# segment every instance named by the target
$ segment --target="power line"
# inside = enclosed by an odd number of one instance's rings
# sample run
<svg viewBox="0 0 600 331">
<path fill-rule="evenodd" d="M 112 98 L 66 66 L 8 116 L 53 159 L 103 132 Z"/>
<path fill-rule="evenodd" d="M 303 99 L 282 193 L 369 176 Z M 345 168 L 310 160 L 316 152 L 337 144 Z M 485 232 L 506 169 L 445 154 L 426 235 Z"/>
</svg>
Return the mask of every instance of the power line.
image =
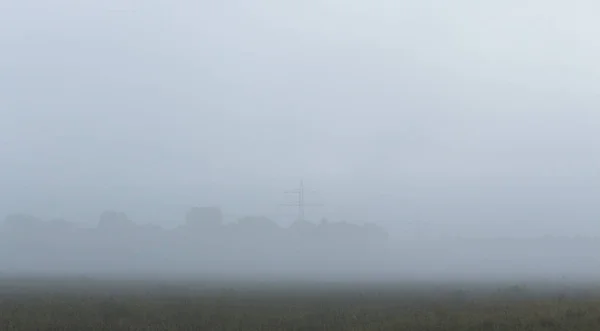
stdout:
<svg viewBox="0 0 600 331">
<path fill-rule="evenodd" d="M 293 206 L 298 207 L 298 221 L 305 221 L 305 207 L 310 206 L 322 206 L 322 204 L 306 203 L 305 198 L 305 192 L 304 183 L 302 179 L 300 182 L 299 188 L 292 190 L 283 192 L 289 194 L 293 194 L 297 195 L 297 202 L 293 203 L 286 204 L 282 204 L 282 206 Z"/>
</svg>

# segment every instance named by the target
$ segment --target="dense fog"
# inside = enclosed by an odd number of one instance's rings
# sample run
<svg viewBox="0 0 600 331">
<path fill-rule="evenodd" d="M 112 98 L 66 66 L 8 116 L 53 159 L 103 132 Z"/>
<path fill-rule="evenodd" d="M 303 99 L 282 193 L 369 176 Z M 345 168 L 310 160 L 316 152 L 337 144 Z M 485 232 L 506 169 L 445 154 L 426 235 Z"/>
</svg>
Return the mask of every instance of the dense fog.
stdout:
<svg viewBox="0 0 600 331">
<path fill-rule="evenodd" d="M 107 211 L 101 214 L 97 226 L 85 228 L 63 220 L 44 221 L 25 214 L 16 214 L 6 217 L 1 233 L 0 264 L 5 274 L 125 277 L 167 278 L 192 276 L 200 280 L 352 280 L 356 281 L 473 280 L 515 280 L 534 279 L 547 281 L 584 280 L 600 275 L 600 259 L 596 253 L 600 245 L 600 241 L 592 238 L 542 237 L 535 239 L 496 238 L 492 239 L 462 238 L 393 238 L 382 228 L 374 224 L 354 224 L 346 222 L 335 222 L 324 219 L 319 222 L 296 221 L 289 227 L 282 227 L 266 217 L 245 217 L 233 223 L 224 223 L 221 209 L 215 207 L 196 207 L 189 210 L 180 226 L 170 229 L 149 225 L 138 225 L 121 212 Z"/>
<path fill-rule="evenodd" d="M 132 1 L 19 0 L 0 3 L 0 215 L 8 215 L 1 228 L 0 272 L 46 272 L 80 274 L 210 275 L 214 277 L 311 277 L 380 279 L 384 278 L 517 277 L 578 278 L 600 274 L 600 179 L 599 172 L 600 112 L 600 52 L 597 2 L 526 1 L 340 0 L 306 1 Z M 306 217 L 298 216 L 285 193 L 302 179 L 307 180 Z M 190 207 L 219 206 L 212 216 L 185 215 Z"/>
</svg>

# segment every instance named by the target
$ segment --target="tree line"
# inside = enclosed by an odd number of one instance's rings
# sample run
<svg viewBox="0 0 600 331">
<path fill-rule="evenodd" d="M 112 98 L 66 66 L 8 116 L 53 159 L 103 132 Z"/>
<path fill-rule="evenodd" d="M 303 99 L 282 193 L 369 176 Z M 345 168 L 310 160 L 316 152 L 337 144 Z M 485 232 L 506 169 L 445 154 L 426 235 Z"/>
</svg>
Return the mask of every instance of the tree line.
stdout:
<svg viewBox="0 0 600 331">
<path fill-rule="evenodd" d="M 158 269 L 181 272 L 207 270 L 229 272 L 256 270 L 279 270 L 326 269 L 336 265 L 349 265 L 359 261 L 365 261 L 385 245 L 389 235 L 384 229 L 372 223 L 360 225 L 347 222 L 331 222 L 325 219 L 319 222 L 297 221 L 287 228 L 266 217 L 248 216 L 231 223 L 224 223 L 222 210 L 217 207 L 193 207 L 185 215 L 184 222 L 171 230 L 156 225 L 135 223 L 124 212 L 106 211 L 101 214 L 95 227 L 85 228 L 61 219 L 44 221 L 28 214 L 12 214 L 5 218 L 0 236 L 0 261 L 5 269 L 50 270 L 88 270 L 92 271 L 113 270 L 154 271 Z"/>
</svg>

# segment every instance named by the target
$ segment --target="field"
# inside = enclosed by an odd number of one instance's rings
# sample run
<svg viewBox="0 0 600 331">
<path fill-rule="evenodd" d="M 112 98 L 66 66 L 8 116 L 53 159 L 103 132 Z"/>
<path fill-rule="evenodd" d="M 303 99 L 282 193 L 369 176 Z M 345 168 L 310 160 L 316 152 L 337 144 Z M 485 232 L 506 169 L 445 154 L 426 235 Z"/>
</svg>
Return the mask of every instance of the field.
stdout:
<svg viewBox="0 0 600 331">
<path fill-rule="evenodd" d="M 592 285 L 569 287 L 562 285 L 541 284 L 425 283 L 413 282 L 378 284 L 307 282 L 202 282 L 181 280 L 177 281 L 101 280 L 86 278 L 15 278 L 0 280 L 0 330 L 308 330 L 520 330 L 600 330 L 600 292 Z"/>
</svg>

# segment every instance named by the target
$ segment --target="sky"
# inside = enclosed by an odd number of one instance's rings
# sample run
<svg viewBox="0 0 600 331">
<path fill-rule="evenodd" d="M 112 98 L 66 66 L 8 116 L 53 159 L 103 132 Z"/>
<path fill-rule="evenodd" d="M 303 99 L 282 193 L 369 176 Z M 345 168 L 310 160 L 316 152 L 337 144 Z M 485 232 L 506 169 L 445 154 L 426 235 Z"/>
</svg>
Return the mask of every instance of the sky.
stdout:
<svg viewBox="0 0 600 331">
<path fill-rule="evenodd" d="M 187 207 L 194 205 L 220 205 L 230 219 L 247 214 L 263 214 L 289 225 L 296 211 L 278 205 L 291 201 L 282 191 L 295 188 L 302 177 L 310 191 L 306 199 L 324 205 L 307 210 L 307 218 L 375 222 L 395 233 L 411 233 L 417 223 L 428 234 L 483 236 L 599 235 L 600 161 L 598 146 L 600 139 L 600 45 L 596 15 L 600 5 L 592 1 L 443 1 L 427 0 L 219 1 L 110 0 L 101 2 L 24 0 L 0 2 L 0 214 L 24 211 L 43 217 L 95 222 L 103 209 L 125 210 L 135 221 L 174 226 L 182 222 Z"/>
</svg>

